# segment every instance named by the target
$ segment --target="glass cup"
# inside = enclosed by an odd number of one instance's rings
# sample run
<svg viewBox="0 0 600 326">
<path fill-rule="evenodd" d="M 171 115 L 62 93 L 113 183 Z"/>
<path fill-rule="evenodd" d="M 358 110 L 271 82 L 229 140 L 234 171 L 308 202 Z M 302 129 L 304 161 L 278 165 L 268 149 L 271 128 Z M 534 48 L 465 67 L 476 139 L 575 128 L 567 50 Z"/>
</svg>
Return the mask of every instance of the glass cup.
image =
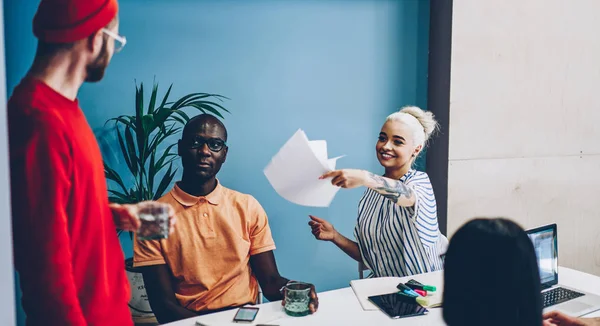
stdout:
<svg viewBox="0 0 600 326">
<path fill-rule="evenodd" d="M 287 315 L 295 317 L 307 316 L 310 312 L 309 308 L 311 285 L 306 283 L 298 282 L 291 282 L 285 286 L 285 304 L 284 308 Z"/>
<path fill-rule="evenodd" d="M 141 226 L 137 231 L 137 238 L 140 240 L 151 240 L 164 239 L 168 238 L 169 232 L 169 205 L 167 204 L 155 202 L 150 202 L 146 203 L 142 203 L 137 215 L 141 222 Z"/>
</svg>

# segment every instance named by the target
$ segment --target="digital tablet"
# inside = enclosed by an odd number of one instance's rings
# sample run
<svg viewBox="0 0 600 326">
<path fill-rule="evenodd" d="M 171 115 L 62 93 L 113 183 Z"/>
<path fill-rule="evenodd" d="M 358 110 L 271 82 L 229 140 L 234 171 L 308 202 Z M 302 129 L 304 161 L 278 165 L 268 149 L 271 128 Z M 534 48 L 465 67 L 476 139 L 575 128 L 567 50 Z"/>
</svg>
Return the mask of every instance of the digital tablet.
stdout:
<svg viewBox="0 0 600 326">
<path fill-rule="evenodd" d="M 417 303 L 406 298 L 406 295 L 395 293 L 367 297 L 370 301 L 391 318 L 395 319 L 428 314 L 429 311 Z"/>
</svg>

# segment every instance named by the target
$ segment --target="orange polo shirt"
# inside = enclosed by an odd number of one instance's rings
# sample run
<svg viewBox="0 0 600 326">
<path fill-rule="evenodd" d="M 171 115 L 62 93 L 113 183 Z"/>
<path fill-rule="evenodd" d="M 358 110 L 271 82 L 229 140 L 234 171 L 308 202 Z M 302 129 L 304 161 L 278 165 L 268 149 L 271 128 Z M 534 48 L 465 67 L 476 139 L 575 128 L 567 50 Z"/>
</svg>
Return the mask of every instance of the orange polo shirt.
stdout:
<svg viewBox="0 0 600 326">
<path fill-rule="evenodd" d="M 217 181 L 217 188 L 205 197 L 196 197 L 186 193 L 176 186 L 158 201 L 172 204 L 176 212 L 177 221 L 174 233 L 167 239 L 146 241 L 134 240 L 134 267 L 167 264 L 172 272 L 176 298 L 183 307 L 196 311 L 211 310 L 242 305 L 256 302 L 258 291 L 258 283 L 250 268 L 249 261 L 250 256 L 273 250 L 275 246 L 265 211 L 254 197 L 231 190 L 222 186 Z"/>
</svg>

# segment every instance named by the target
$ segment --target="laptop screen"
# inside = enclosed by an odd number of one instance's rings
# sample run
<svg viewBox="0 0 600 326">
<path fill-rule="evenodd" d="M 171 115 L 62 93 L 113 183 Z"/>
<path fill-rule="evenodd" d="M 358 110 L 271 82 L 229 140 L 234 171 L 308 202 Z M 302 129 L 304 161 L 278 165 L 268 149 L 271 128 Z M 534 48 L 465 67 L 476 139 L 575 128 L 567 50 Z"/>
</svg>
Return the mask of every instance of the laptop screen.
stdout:
<svg viewBox="0 0 600 326">
<path fill-rule="evenodd" d="M 556 224 L 553 224 L 526 231 L 533 244 L 536 254 L 539 268 L 541 283 L 545 286 L 551 286 L 558 283 L 558 260 L 557 233 Z"/>
</svg>

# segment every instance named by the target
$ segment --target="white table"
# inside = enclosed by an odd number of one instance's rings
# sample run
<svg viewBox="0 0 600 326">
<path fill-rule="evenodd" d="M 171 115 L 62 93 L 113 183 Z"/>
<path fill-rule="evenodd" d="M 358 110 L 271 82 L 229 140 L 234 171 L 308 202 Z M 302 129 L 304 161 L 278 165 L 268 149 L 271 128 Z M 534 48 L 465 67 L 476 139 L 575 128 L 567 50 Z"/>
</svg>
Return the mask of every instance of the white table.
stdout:
<svg viewBox="0 0 600 326">
<path fill-rule="evenodd" d="M 232 310 L 184 320 L 167 324 L 169 326 L 196 326 L 195 322 L 198 321 L 205 325 L 212 326 L 237 325 L 254 325 L 262 323 L 281 326 L 298 325 L 376 325 L 380 326 L 391 325 L 416 326 L 421 325 L 444 325 L 441 308 L 429 309 L 429 314 L 425 316 L 413 317 L 393 320 L 380 311 L 364 311 L 351 288 L 347 288 L 319 293 L 320 308 L 316 314 L 304 317 L 290 317 L 286 315 L 282 308 L 280 301 L 258 305 L 260 311 L 254 323 L 232 323 L 236 310 Z M 559 283 L 571 287 L 600 295 L 600 277 L 573 270 L 568 268 L 559 267 Z M 423 283 L 437 286 L 442 284 L 442 271 L 432 273 L 417 275 L 405 278 L 406 280 L 413 278 Z M 600 316 L 600 310 L 589 315 L 591 317 Z"/>
</svg>

